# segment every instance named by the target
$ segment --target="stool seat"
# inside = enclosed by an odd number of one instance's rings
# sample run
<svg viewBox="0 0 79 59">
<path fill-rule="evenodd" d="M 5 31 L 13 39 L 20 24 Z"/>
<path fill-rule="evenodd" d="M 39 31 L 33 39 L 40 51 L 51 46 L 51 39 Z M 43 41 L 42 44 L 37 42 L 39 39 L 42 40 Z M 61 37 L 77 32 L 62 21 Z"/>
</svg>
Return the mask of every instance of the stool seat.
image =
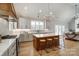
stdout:
<svg viewBox="0 0 79 59">
<path fill-rule="evenodd" d="M 46 48 L 49 48 L 47 49 L 52 48 L 53 40 L 52 38 L 47 38 L 47 43 Z"/>
<path fill-rule="evenodd" d="M 58 37 L 53 38 L 56 39 L 58 39 Z"/>
<path fill-rule="evenodd" d="M 52 42 L 52 39 L 48 39 L 46 40 L 51 40 Z"/>
<path fill-rule="evenodd" d="M 44 39 L 40 39 L 39 42 L 39 48 L 41 52 L 40 56 L 41 54 L 42 56 L 42 50 L 45 50 L 46 48 L 46 40 Z"/>
<path fill-rule="evenodd" d="M 40 42 L 45 42 L 47 40 L 40 40 Z"/>
</svg>

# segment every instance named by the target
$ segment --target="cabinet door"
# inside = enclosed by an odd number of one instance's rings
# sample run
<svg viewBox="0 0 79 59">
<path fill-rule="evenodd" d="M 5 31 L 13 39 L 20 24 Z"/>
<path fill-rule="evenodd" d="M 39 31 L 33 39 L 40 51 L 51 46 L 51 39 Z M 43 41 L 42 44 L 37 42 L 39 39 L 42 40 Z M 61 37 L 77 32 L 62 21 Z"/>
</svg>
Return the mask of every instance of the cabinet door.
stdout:
<svg viewBox="0 0 79 59">
<path fill-rule="evenodd" d="M 24 38 L 24 36 L 25 35 L 21 34 L 20 33 L 19 42 L 23 42 Z"/>
<path fill-rule="evenodd" d="M 28 40 L 31 41 L 33 40 L 33 35 L 31 33 L 27 35 L 29 36 Z"/>
<path fill-rule="evenodd" d="M 16 45 L 14 45 L 9 51 L 9 56 L 14 56 L 14 55 L 16 51 Z"/>
<path fill-rule="evenodd" d="M 9 56 L 8 50 L 4 52 L 2 56 Z"/>
<path fill-rule="evenodd" d="M 9 51 L 9 56 L 14 56 L 14 55 L 16 51 L 16 41 L 10 46 Z"/>
</svg>

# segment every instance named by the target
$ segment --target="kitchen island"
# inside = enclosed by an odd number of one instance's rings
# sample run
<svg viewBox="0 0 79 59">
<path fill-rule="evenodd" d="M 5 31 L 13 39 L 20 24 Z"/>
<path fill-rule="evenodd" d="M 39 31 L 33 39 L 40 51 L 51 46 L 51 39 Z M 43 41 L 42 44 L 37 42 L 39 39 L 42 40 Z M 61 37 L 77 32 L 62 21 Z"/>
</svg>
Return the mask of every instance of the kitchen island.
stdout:
<svg viewBox="0 0 79 59">
<path fill-rule="evenodd" d="M 59 35 L 55 35 L 52 33 L 48 33 L 50 34 L 33 34 L 33 46 L 38 52 L 40 49 L 40 45 L 39 47 L 40 43 L 40 40 L 46 40 L 46 44 L 47 43 L 47 39 L 52 39 L 52 48 L 57 47 L 59 47 Z M 47 45 L 48 44 L 44 45 L 47 46 Z M 50 43 L 50 42 L 49 41 L 49 43 Z M 45 46 L 45 48 L 46 48 L 46 47 Z"/>
</svg>

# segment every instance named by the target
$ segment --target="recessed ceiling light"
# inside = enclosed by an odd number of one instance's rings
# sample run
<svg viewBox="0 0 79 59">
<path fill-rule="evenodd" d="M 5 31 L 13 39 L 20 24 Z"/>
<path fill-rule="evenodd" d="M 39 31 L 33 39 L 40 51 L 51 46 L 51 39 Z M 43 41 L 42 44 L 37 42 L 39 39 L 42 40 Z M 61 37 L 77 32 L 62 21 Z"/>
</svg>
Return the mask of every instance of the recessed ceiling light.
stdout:
<svg viewBox="0 0 79 59">
<path fill-rule="evenodd" d="M 24 10 L 27 10 L 28 9 L 26 5 L 24 8 Z"/>
<path fill-rule="evenodd" d="M 54 13 L 50 12 L 49 14 L 52 15 Z"/>
<path fill-rule="evenodd" d="M 40 8 L 39 12 L 41 13 L 42 11 Z"/>
</svg>

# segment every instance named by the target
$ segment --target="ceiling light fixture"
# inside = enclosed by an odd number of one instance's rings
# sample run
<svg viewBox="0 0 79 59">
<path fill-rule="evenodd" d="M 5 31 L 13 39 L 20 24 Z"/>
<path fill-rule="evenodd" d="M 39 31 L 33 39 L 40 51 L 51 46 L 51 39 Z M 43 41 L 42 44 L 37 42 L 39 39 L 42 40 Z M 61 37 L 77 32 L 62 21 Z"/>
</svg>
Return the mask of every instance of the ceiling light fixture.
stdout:
<svg viewBox="0 0 79 59">
<path fill-rule="evenodd" d="M 27 10 L 28 9 L 26 5 L 24 8 L 24 10 Z"/>
<path fill-rule="evenodd" d="M 51 15 L 54 13 L 50 12 L 48 13 Z"/>
<path fill-rule="evenodd" d="M 77 19 L 78 17 L 77 6 L 79 5 L 75 4 L 75 14 L 74 19 Z"/>
<path fill-rule="evenodd" d="M 41 13 L 42 11 L 40 8 L 39 12 Z"/>
</svg>

